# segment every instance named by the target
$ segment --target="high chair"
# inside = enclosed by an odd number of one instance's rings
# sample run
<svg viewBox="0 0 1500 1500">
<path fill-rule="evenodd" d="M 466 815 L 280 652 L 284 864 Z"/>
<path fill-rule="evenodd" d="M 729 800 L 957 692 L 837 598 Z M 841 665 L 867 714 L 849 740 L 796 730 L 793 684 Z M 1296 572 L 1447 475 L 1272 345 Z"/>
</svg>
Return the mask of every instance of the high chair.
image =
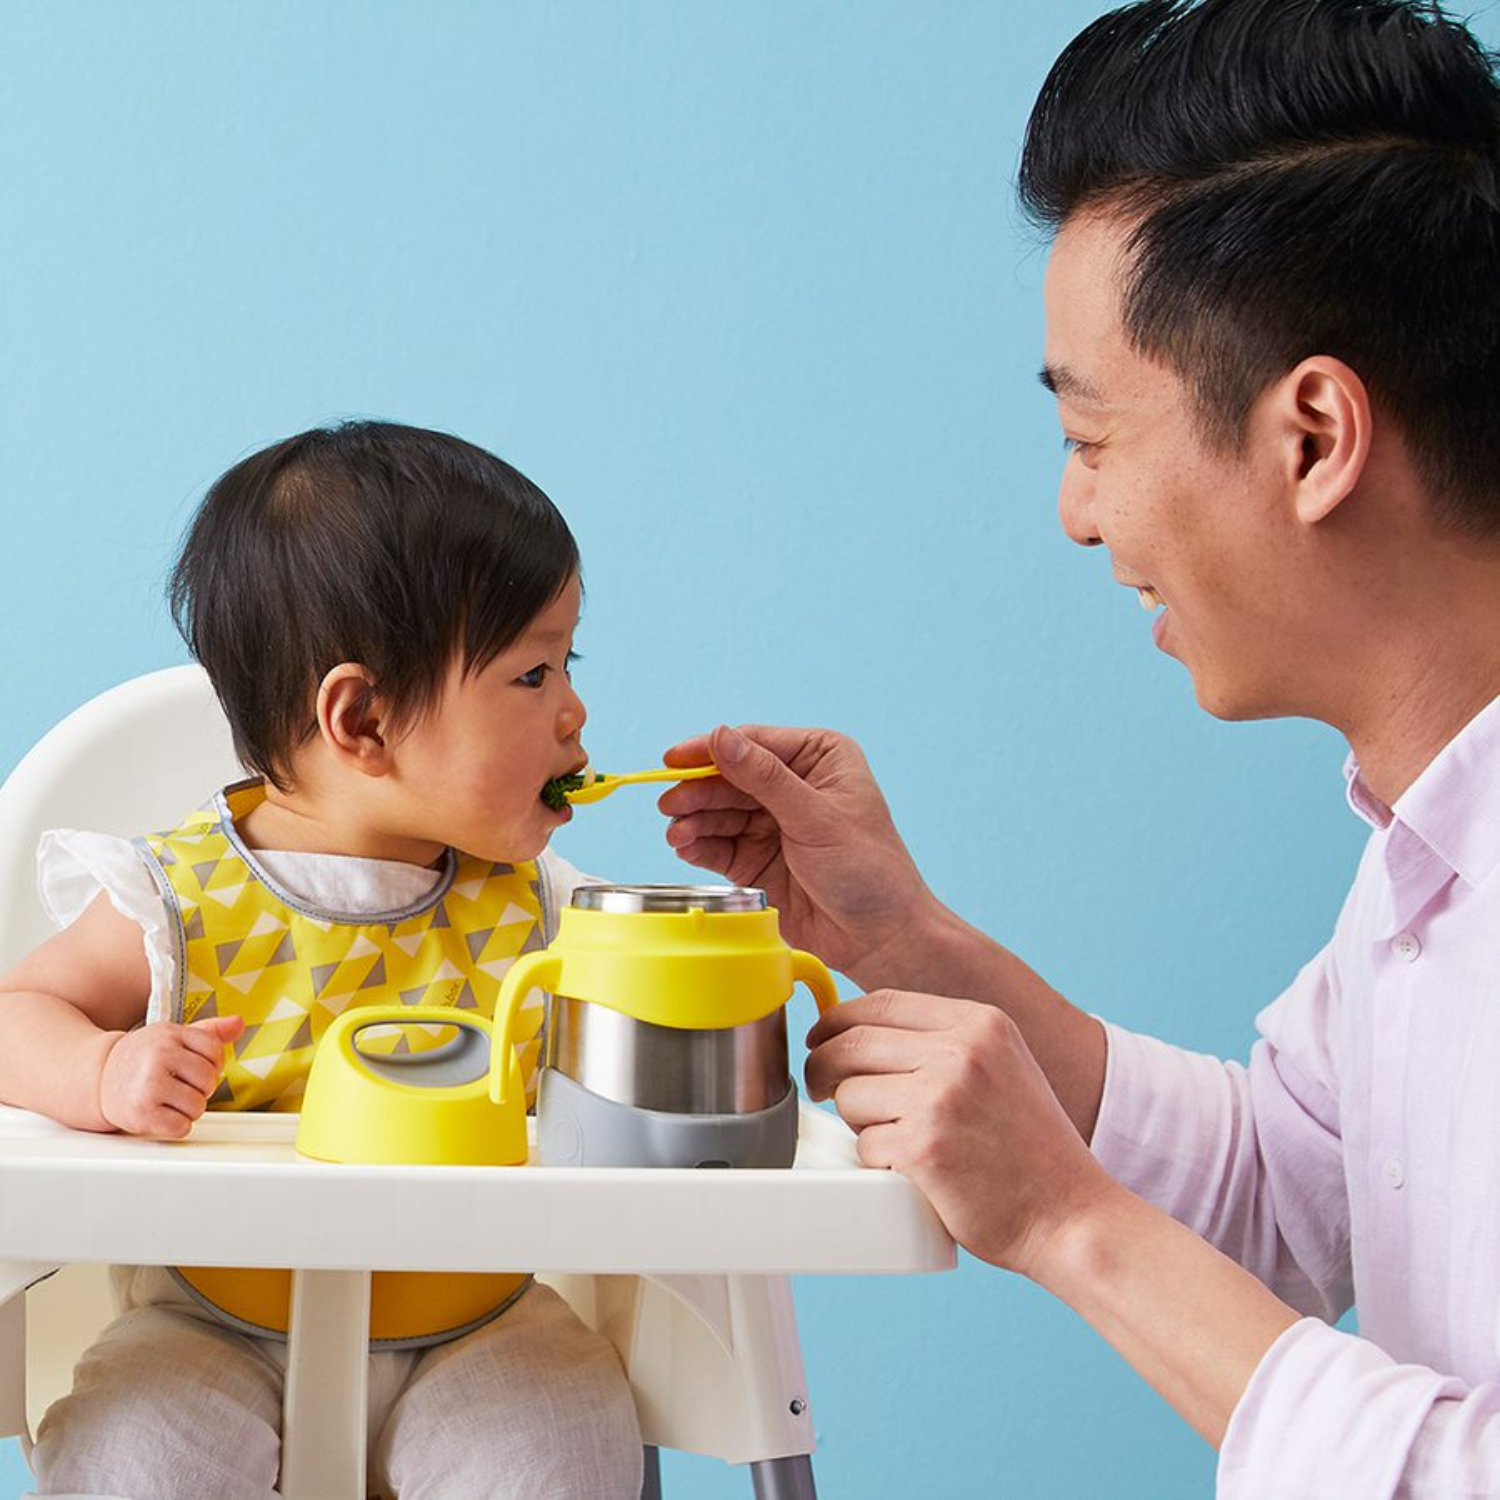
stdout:
<svg viewBox="0 0 1500 1500">
<path fill-rule="evenodd" d="M 657 1448 L 664 1445 L 749 1465 L 757 1500 L 813 1500 L 813 1432 L 789 1282 L 780 1274 L 701 1274 L 696 1264 L 692 1274 L 544 1274 L 586 1322 L 612 1341 L 631 1383 L 647 1448 L 644 1497 L 660 1495 Z M 62 826 L 129 835 L 171 825 L 197 800 L 240 775 L 225 721 L 201 668 L 185 666 L 153 672 L 104 693 L 69 715 L 34 747 L 0 789 L 0 973 L 51 933 L 35 893 L 35 848 L 44 828 Z M 354 1500 L 365 1495 L 364 1320 L 369 1276 L 338 1270 L 296 1270 L 284 1409 L 280 1493 L 288 1500 Z M 91 1245 L 87 1225 L 65 1250 L 27 1248 L 30 1226 L 54 1222 L 44 1196 L 27 1206 L 12 1183 L 10 1220 L 0 1193 L 0 1434 L 29 1438 L 48 1403 L 68 1389 L 75 1359 L 113 1314 L 103 1264 L 115 1248 Z M 928 1205 L 900 1177 L 849 1170 L 838 1175 L 860 1190 L 846 1239 L 870 1249 L 841 1261 L 821 1243 L 786 1270 L 944 1270 L 954 1263 L 953 1247 Z M 821 1111 L 805 1110 L 804 1141 L 816 1136 L 837 1166 L 858 1166 L 847 1131 Z M 0 1171 L 16 1151 L 0 1120 Z M 130 1144 L 117 1137 L 88 1137 L 94 1143 Z M 798 1173 L 783 1173 L 768 1190 L 773 1192 Z M 609 1253 L 590 1246 L 591 1267 Z M 108 1171 L 96 1181 L 101 1192 L 114 1180 Z M 640 1267 L 671 1272 L 685 1263 Z M 770 1203 L 763 1183 L 753 1203 Z M 725 1173 L 720 1179 L 776 1175 Z M 792 1220 L 785 1204 L 770 1213 Z M 546 1169 L 526 1169 L 535 1182 Z"/>
</svg>

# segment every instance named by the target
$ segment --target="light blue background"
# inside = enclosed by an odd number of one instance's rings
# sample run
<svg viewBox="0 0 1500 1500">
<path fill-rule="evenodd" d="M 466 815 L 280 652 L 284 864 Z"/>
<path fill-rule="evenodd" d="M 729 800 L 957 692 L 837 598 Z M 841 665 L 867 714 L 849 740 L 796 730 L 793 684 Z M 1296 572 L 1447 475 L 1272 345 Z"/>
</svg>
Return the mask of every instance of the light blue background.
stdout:
<svg viewBox="0 0 1500 1500">
<path fill-rule="evenodd" d="M 931 884 L 1087 1007 L 1201 1049 L 1243 1055 L 1256 1009 L 1283 986 L 1329 930 L 1361 838 L 1341 799 L 1339 741 L 1311 725 L 1222 726 L 1197 711 L 1181 668 L 1154 652 L 1136 602 L 1056 527 L 1059 433 L 1037 371 L 1043 246 L 1015 214 L 1010 185 L 1028 107 L 1054 54 L 1102 5 L 902 4 L 88 4 L 9 0 L 0 11 L 0 448 L 5 532 L 0 772 L 71 706 L 120 679 L 183 658 L 160 599 L 173 544 L 206 483 L 244 452 L 321 420 L 366 413 L 450 429 L 498 450 L 549 490 L 580 536 L 589 592 L 580 672 L 595 760 L 609 769 L 650 764 L 672 739 L 725 718 L 834 724 L 861 738 Z M 1084 1325 L 1027 1284 L 971 1262 L 942 1278 L 800 1280 L 797 1290 L 826 1497 L 1195 1496 L 1211 1491 L 1213 1456 Z M 681 879 L 647 796 L 622 796 L 580 818 L 558 847 L 585 867 L 627 879 Z M 665 1477 L 677 1496 L 749 1495 L 747 1476 L 674 1456 Z M 26 1488 L 18 1453 L 0 1446 L 0 1494 Z M 1493 7 L 1478 29 L 1500 41 Z"/>
</svg>

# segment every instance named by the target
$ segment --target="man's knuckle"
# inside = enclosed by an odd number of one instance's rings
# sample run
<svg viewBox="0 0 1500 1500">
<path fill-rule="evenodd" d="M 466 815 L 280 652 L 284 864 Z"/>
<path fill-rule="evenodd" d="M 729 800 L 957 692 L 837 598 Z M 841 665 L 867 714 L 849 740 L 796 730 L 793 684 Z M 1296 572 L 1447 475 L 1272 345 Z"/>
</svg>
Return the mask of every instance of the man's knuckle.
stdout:
<svg viewBox="0 0 1500 1500">
<path fill-rule="evenodd" d="M 926 1127 L 918 1126 L 908 1131 L 903 1152 L 904 1164 L 912 1173 L 923 1176 L 929 1176 L 940 1170 L 942 1165 L 941 1134 Z"/>
<path fill-rule="evenodd" d="M 868 1060 L 871 1052 L 873 1033 L 869 1026 L 857 1026 L 844 1033 L 842 1050 L 846 1064 L 857 1064 Z"/>
</svg>

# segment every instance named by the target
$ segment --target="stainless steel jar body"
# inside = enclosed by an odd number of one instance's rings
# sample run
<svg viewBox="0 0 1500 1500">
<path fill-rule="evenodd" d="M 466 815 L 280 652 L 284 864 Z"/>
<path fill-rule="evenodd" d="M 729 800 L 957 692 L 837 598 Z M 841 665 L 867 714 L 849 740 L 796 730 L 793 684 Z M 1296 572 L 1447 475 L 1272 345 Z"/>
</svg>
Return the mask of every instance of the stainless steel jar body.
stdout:
<svg viewBox="0 0 1500 1500">
<path fill-rule="evenodd" d="M 789 1088 L 788 1048 L 784 1007 L 745 1025 L 719 1029 L 682 1030 L 641 1021 L 605 1006 L 556 995 L 550 1002 L 543 1062 L 601 1097 L 632 1107 L 677 1113 L 714 1115 L 756 1112 L 780 1102 Z"/>
<path fill-rule="evenodd" d="M 550 1000 L 543 1065 L 557 1070 L 600 1097 L 632 1107 L 683 1114 L 719 1115 L 756 1112 L 780 1103 L 789 1089 L 788 1048 L 784 1006 L 748 1024 L 723 1028 L 682 1029 L 644 1022 L 608 1006 L 559 995 Z M 765 892 L 749 888 L 706 886 L 595 886 L 579 887 L 572 902 L 579 909 L 621 913 L 680 912 L 697 908 L 706 913 L 764 911 Z"/>
<path fill-rule="evenodd" d="M 725 1027 L 676 1027 L 648 1022 L 610 1006 L 607 992 L 584 1000 L 560 992 L 549 999 L 538 1098 L 537 1142 L 541 1161 L 558 1166 L 786 1168 L 792 1165 L 796 1152 L 798 1099 L 789 1075 L 785 1008 L 781 1005 L 749 1023 Z M 618 914 L 658 912 L 762 912 L 767 906 L 763 891 L 726 887 L 587 887 L 575 892 L 574 907 Z M 717 1010 L 709 992 L 699 1013 L 708 1017 L 745 1012 L 734 1005 Z"/>
</svg>

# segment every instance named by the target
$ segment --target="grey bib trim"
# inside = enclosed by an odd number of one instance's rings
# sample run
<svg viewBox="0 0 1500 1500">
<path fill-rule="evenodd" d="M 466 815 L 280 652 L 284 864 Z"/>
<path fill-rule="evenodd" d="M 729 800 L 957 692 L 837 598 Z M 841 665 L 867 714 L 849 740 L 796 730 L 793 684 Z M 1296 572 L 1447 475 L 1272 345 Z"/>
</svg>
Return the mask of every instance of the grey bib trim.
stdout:
<svg viewBox="0 0 1500 1500">
<path fill-rule="evenodd" d="M 161 863 L 145 838 L 137 836 L 132 843 L 155 883 L 170 918 L 173 950 L 173 992 L 170 1003 L 170 1015 L 172 1020 L 180 1024 L 184 1021 L 186 982 L 186 939 L 185 926 L 177 894 Z"/>
<path fill-rule="evenodd" d="M 505 1313 L 533 1285 L 534 1277 L 528 1274 L 520 1286 L 493 1309 L 462 1325 L 433 1333 L 400 1338 L 369 1339 L 369 1348 L 373 1351 L 393 1351 L 423 1348 L 453 1341 L 493 1321 Z M 285 1343 L 288 1335 L 283 1331 L 263 1326 L 230 1314 L 213 1302 L 190 1283 L 176 1267 L 168 1267 L 169 1273 L 187 1295 L 217 1322 L 245 1335 Z M 425 1274 L 442 1275 L 446 1273 L 434 1272 Z"/>
<path fill-rule="evenodd" d="M 390 925 L 434 909 L 447 894 L 455 878 L 458 864 L 456 852 L 450 847 L 444 850 L 444 864 L 436 886 L 418 901 L 405 907 L 383 912 L 353 913 L 326 910 L 307 902 L 281 885 L 262 866 L 254 853 L 241 838 L 228 805 L 229 796 L 243 789 L 260 784 L 259 779 L 251 778 L 222 789 L 214 795 L 214 804 L 225 839 L 251 872 L 252 877 L 289 909 L 317 921 L 344 926 Z"/>
</svg>

